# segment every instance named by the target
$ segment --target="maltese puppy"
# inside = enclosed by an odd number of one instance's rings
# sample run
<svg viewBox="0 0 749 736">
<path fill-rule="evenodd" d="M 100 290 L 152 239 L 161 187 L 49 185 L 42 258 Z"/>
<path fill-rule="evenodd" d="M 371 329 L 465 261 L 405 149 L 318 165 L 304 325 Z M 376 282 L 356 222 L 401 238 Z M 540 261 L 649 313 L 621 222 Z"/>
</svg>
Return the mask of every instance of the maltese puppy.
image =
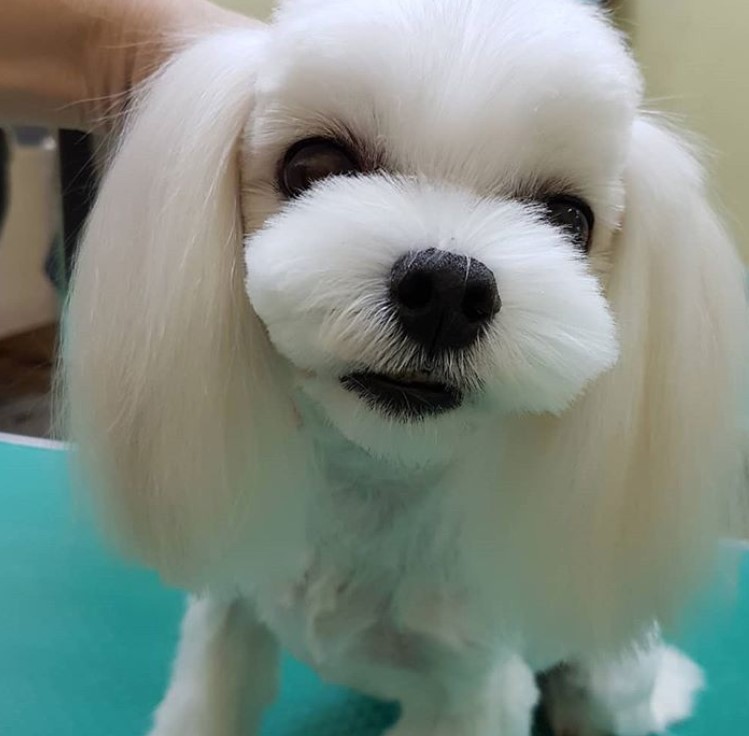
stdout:
<svg viewBox="0 0 749 736">
<path fill-rule="evenodd" d="M 642 80 L 623 40 L 596 8 L 572 0 L 286 0 L 269 28 L 221 32 L 193 43 L 153 79 L 137 103 L 103 183 L 78 260 L 70 302 L 65 351 L 71 426 L 106 525 L 128 551 L 192 593 L 170 688 L 155 717 L 154 736 L 236 736 L 258 732 L 263 707 L 274 697 L 279 644 L 330 680 L 403 705 L 390 736 L 529 736 L 534 708 L 541 701 L 556 734 L 644 736 L 688 715 L 701 684 L 701 670 L 660 638 L 712 564 L 716 542 L 732 512 L 742 462 L 737 415 L 746 316 L 742 266 L 708 199 L 701 168 L 681 138 L 641 109 Z"/>
</svg>

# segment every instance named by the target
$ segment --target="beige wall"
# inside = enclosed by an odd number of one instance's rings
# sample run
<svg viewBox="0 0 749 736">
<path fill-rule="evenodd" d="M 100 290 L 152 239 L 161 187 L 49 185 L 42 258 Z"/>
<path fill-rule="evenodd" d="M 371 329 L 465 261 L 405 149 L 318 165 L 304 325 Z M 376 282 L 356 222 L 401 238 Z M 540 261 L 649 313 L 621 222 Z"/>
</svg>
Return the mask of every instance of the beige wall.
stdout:
<svg viewBox="0 0 749 736">
<path fill-rule="evenodd" d="M 230 9 L 236 10 L 260 19 L 265 19 L 269 16 L 270 12 L 275 4 L 275 0 L 217 0 L 218 4 Z"/>
<path fill-rule="evenodd" d="M 651 107 L 678 114 L 685 125 L 702 135 L 712 149 L 712 168 L 717 186 L 717 198 L 727 212 L 745 259 L 749 260 L 749 3 L 742 0 L 623 0 L 623 26 L 632 38 L 636 54 L 644 68 Z"/>
</svg>

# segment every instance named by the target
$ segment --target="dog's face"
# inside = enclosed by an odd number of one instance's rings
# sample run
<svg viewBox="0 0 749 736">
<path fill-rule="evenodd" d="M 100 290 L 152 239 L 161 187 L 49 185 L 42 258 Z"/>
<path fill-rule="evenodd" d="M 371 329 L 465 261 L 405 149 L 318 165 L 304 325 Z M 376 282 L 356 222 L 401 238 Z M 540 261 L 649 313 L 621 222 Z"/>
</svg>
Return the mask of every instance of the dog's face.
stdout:
<svg viewBox="0 0 749 736">
<path fill-rule="evenodd" d="M 290 2 L 270 38 L 258 78 L 255 111 L 245 135 L 242 163 L 248 294 L 276 349 L 295 367 L 298 382 L 346 436 L 374 452 L 407 454 L 423 442 L 442 458 L 457 437 L 499 412 L 559 412 L 617 358 L 616 328 L 603 293 L 609 240 L 622 204 L 622 172 L 639 92 L 638 76 L 614 32 L 575 1 L 546 0 L 385 2 Z"/>
</svg>

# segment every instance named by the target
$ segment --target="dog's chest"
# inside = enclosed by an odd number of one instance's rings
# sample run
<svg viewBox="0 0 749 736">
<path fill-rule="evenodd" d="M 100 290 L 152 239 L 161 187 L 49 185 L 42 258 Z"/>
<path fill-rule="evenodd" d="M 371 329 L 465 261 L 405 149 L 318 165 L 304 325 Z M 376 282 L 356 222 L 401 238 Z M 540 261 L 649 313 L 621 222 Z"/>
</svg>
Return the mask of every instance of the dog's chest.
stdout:
<svg viewBox="0 0 749 736">
<path fill-rule="evenodd" d="M 405 682 L 424 682 L 439 679 L 439 674 L 448 661 L 459 659 L 466 650 L 474 647 L 470 631 L 466 631 L 460 596 L 452 590 L 437 585 L 432 591 L 425 586 L 400 589 L 385 579 L 371 578 L 348 570 L 322 566 L 317 561 L 312 563 L 305 577 L 271 601 L 266 600 L 261 613 L 284 647 L 300 660 L 306 662 L 327 680 L 388 700 L 399 698 Z"/>
<path fill-rule="evenodd" d="M 455 529 L 445 515 L 431 478 L 412 478 L 408 486 L 400 487 L 382 478 L 351 484 L 340 481 L 311 503 L 308 526 L 309 558 L 303 574 L 293 584 L 258 600 L 262 615 L 286 648 L 333 680 L 372 692 L 384 698 L 389 694 L 372 685 L 375 671 L 396 670 L 416 673 L 429 671 L 441 650 L 470 635 L 462 630 L 465 620 L 458 611 L 465 604 L 456 557 Z"/>
</svg>

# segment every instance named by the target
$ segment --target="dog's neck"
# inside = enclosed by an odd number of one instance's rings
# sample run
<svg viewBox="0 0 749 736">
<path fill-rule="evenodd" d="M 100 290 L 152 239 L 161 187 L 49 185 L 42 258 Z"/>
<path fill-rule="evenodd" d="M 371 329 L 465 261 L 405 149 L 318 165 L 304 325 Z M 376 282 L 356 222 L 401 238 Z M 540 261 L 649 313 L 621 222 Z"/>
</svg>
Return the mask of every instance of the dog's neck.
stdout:
<svg viewBox="0 0 749 736">
<path fill-rule="evenodd" d="M 435 553 L 434 545 L 440 546 L 446 520 L 442 507 L 443 484 L 447 466 L 443 464 L 424 467 L 409 467 L 395 461 L 374 456 L 349 440 L 330 424 L 319 409 L 312 402 L 302 399 L 298 405 L 304 426 L 313 441 L 317 470 L 323 483 L 310 500 L 310 531 L 317 549 L 346 562 L 372 569 L 373 564 L 381 573 L 424 564 L 422 556 Z M 421 540 L 419 545 L 412 544 L 418 536 Z"/>
<path fill-rule="evenodd" d="M 301 419 L 303 430 L 311 439 L 317 464 L 328 487 L 352 492 L 362 496 L 374 493 L 381 495 L 401 495 L 405 493 L 416 498 L 434 487 L 445 473 L 448 463 L 442 462 L 425 465 L 408 465 L 394 459 L 374 455 L 345 437 L 324 415 L 320 408 L 311 400 L 301 396 L 296 403 Z"/>
</svg>

